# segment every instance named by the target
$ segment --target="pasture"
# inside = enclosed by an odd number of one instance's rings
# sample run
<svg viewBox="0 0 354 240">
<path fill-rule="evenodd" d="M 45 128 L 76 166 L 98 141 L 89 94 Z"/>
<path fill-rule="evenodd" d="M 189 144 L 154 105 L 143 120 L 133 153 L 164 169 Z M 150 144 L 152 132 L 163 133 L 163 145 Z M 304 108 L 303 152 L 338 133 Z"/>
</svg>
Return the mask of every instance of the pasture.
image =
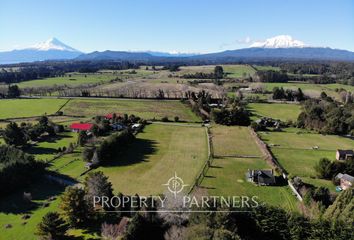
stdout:
<svg viewBox="0 0 354 240">
<path fill-rule="evenodd" d="M 38 142 L 25 151 L 28 153 L 35 155 L 36 160 L 48 161 L 52 159 L 56 156 L 58 152 L 58 148 L 68 147 L 70 143 L 76 143 L 77 139 L 77 133 L 69 132 L 65 132 L 63 133 L 59 133 L 57 136 L 45 139 L 42 141 Z"/>
<path fill-rule="evenodd" d="M 314 166 L 318 163 L 319 159 L 325 157 L 331 160 L 335 160 L 335 154 L 337 149 L 354 149 L 354 141 L 343 137 L 332 135 L 324 135 L 308 132 L 303 132 L 300 130 L 293 129 L 284 129 L 284 132 L 260 132 L 261 138 L 269 145 L 272 152 L 280 163 L 290 174 L 302 177 L 319 186 L 325 185 L 330 186 L 330 181 L 315 179 L 311 180 L 310 178 L 315 178 L 316 174 L 314 168 Z"/>
<path fill-rule="evenodd" d="M 160 119 L 166 115 L 172 121 L 176 115 L 182 121 L 196 122 L 201 120 L 190 110 L 190 108 L 179 101 L 174 101 L 170 100 L 166 101 L 160 100 L 150 100 L 110 99 L 72 99 L 63 109 L 64 114 L 78 116 L 87 116 L 92 117 L 98 115 L 105 115 L 109 113 L 133 114 L 144 119 Z"/>
<path fill-rule="evenodd" d="M 207 141 L 205 128 L 199 127 L 176 126 L 156 124 L 152 124 L 145 127 L 142 133 L 138 133 L 136 141 L 128 147 L 122 154 L 112 161 L 111 165 L 97 168 L 110 178 L 109 179 L 113 185 L 115 192 L 121 192 L 124 194 L 135 194 L 150 195 L 159 194 L 167 192 L 166 186 L 162 186 L 176 173 L 187 184 L 192 184 L 207 158 Z M 184 189 L 188 190 L 189 186 Z"/>
<path fill-rule="evenodd" d="M 216 126 L 211 129 L 213 140 L 214 151 L 216 156 L 203 181 L 201 187 L 207 190 L 210 195 L 232 196 L 235 195 L 239 196 L 243 195 L 252 196 L 257 196 L 260 201 L 292 211 L 297 211 L 297 200 L 292 194 L 290 189 L 286 186 L 258 186 L 245 180 L 248 169 L 268 169 L 272 168 L 262 158 L 261 152 L 251 136 L 248 128 L 244 127 L 232 127 Z M 226 138 L 221 137 L 227 132 Z M 237 157 L 238 154 L 242 154 L 243 156 Z"/>
<path fill-rule="evenodd" d="M 18 118 L 27 117 L 39 116 L 53 114 L 57 112 L 60 108 L 62 106 L 69 100 L 65 99 L 55 99 L 50 98 L 46 99 L 12 99 L 0 100 L 0 119 Z"/>
<path fill-rule="evenodd" d="M 19 88 L 30 88 L 41 87 L 66 86 L 76 86 L 80 85 L 101 84 L 106 83 L 116 78 L 121 75 L 110 73 L 102 73 L 69 73 L 65 74 L 65 76 L 40 79 L 25 81 L 18 84 Z"/>
<path fill-rule="evenodd" d="M 263 117 L 270 117 L 274 119 L 278 119 L 284 121 L 290 120 L 295 121 L 296 121 L 301 111 L 301 106 L 296 104 L 270 103 L 251 103 L 247 105 L 248 108 L 252 113 L 254 115 L 258 118 Z"/>
</svg>

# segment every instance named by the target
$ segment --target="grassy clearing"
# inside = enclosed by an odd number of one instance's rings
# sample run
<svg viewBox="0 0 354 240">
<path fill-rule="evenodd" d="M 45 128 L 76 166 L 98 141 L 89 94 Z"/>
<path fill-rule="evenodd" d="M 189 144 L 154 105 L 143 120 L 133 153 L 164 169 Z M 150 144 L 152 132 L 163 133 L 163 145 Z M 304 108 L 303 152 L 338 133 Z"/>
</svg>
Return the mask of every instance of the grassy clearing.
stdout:
<svg viewBox="0 0 354 240">
<path fill-rule="evenodd" d="M 50 211 L 57 211 L 58 209 L 59 199 L 52 201 L 48 207 L 43 207 L 43 203 L 49 202 L 47 199 L 52 196 L 57 196 L 64 191 L 64 188 L 56 184 L 51 183 L 47 181 L 41 181 L 28 188 L 20 190 L 15 193 L 5 197 L 0 200 L 0 225 L 2 229 L 0 239 L 33 240 L 38 239 L 38 237 L 34 235 L 37 225 L 45 214 Z M 23 198 L 23 191 L 32 193 L 33 200 L 33 204 L 31 205 L 25 202 Z M 22 219 L 23 214 L 30 214 L 30 218 L 26 220 Z M 7 229 L 4 226 L 11 223 L 12 227 Z"/>
<path fill-rule="evenodd" d="M 290 189 L 286 186 L 267 186 L 263 187 L 257 186 L 252 183 L 246 181 L 245 176 L 248 169 L 269 169 L 270 167 L 261 157 L 252 158 L 218 157 L 214 159 L 213 166 L 209 169 L 207 174 L 202 183 L 202 187 L 208 189 L 208 193 L 212 195 L 219 195 L 228 196 L 237 195 L 258 196 L 260 201 L 292 211 L 296 211 L 297 207 L 296 198 L 292 196 Z M 248 128 L 244 127 L 229 127 L 217 126 L 212 128 L 214 151 L 215 153 L 223 156 L 233 154 L 239 154 L 253 156 L 261 156 L 260 151 L 250 135 Z"/>
<path fill-rule="evenodd" d="M 266 71 L 268 70 L 279 71 L 281 70 L 280 67 L 266 66 L 254 65 L 255 68 L 260 71 Z"/>
<path fill-rule="evenodd" d="M 318 186 L 333 186 L 330 181 L 318 179 L 313 179 L 316 175 L 314 167 L 318 162 L 320 158 L 326 157 L 334 161 L 336 149 L 354 149 L 354 141 L 343 137 L 332 135 L 324 135 L 312 133 L 304 133 L 300 130 L 296 131 L 296 129 L 285 129 L 286 132 L 261 132 L 260 136 L 267 144 L 271 146 L 271 150 L 277 159 L 290 174 L 304 177 L 305 180 Z M 317 145 L 319 149 L 311 149 Z"/>
<path fill-rule="evenodd" d="M 58 111 L 61 106 L 67 102 L 67 99 L 10 99 L 8 100 L 0 100 L 0 119 L 14 118 L 27 117 L 35 116 L 39 116 L 47 114 L 53 114 Z"/>
<path fill-rule="evenodd" d="M 108 82 L 113 79 L 121 75 L 109 73 L 69 73 L 62 77 L 56 77 L 40 79 L 21 82 L 17 85 L 21 88 L 38 87 L 42 87 L 63 86 L 63 85 L 70 86 L 74 86 L 91 84 L 104 83 Z"/>
<path fill-rule="evenodd" d="M 299 105 L 294 104 L 268 103 L 251 103 L 247 105 L 249 109 L 256 117 L 270 117 L 275 119 L 279 119 L 283 121 L 292 120 L 292 121 L 296 121 L 301 111 L 301 106 Z"/>
<path fill-rule="evenodd" d="M 60 173 L 64 175 L 66 175 L 72 178 L 76 179 L 80 178 L 80 174 L 81 174 L 87 170 L 85 167 L 85 163 L 82 158 L 82 148 L 77 148 L 74 152 L 70 154 L 66 154 L 57 159 L 56 159 L 49 164 L 51 165 L 49 169 Z"/>
<path fill-rule="evenodd" d="M 50 160 L 56 156 L 58 148 L 68 147 L 70 143 L 75 143 L 77 140 L 77 133 L 69 132 L 65 132 L 59 134 L 53 138 L 45 139 L 45 141 L 39 142 L 33 146 L 26 150 L 26 152 L 35 155 L 36 160 Z"/>
<path fill-rule="evenodd" d="M 184 180 L 185 184 L 191 184 L 200 170 L 207 157 L 207 143 L 205 129 L 200 127 L 192 127 L 176 126 L 152 124 L 145 127 L 144 131 L 138 134 L 135 142 L 121 155 L 114 161 L 118 162 L 113 166 L 101 167 L 97 169 L 103 171 L 109 178 L 113 185 L 114 191 L 126 194 L 134 194 L 151 195 L 163 193 L 167 191 L 164 185 L 175 173 Z"/>
<path fill-rule="evenodd" d="M 228 73 L 227 77 L 232 78 L 242 78 L 254 75 L 256 71 L 250 66 L 248 65 L 222 65 L 223 68 L 225 73 Z"/>
<path fill-rule="evenodd" d="M 194 122 L 200 120 L 187 106 L 178 101 L 146 100 L 131 100 L 95 99 L 74 99 L 67 104 L 63 109 L 64 113 L 68 115 L 85 116 L 90 116 L 103 115 L 114 112 L 117 113 L 122 113 L 133 114 L 141 117 L 145 119 L 154 119 L 152 118 L 160 119 L 165 116 L 168 116 L 171 121 L 177 115 L 181 121 L 190 121 Z"/>
</svg>

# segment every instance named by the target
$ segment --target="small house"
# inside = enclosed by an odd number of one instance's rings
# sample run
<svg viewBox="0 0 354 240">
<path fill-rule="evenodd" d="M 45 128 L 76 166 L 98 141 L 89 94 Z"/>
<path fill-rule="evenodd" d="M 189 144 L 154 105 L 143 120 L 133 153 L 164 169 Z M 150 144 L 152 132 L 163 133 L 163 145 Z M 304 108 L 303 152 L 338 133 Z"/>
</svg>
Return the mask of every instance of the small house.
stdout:
<svg viewBox="0 0 354 240">
<path fill-rule="evenodd" d="M 350 159 L 354 157 L 354 151 L 352 150 L 342 150 L 338 149 L 336 152 L 336 160 L 346 160 Z"/>
<path fill-rule="evenodd" d="M 274 175 L 272 168 L 271 170 L 248 170 L 247 174 L 246 175 L 247 180 L 254 183 L 258 185 L 273 185 L 276 183 Z"/>
<path fill-rule="evenodd" d="M 339 180 L 340 182 L 340 186 L 342 190 L 345 190 L 349 188 L 353 187 L 354 183 L 354 177 L 350 175 L 346 174 L 339 173 L 335 178 Z"/>
<path fill-rule="evenodd" d="M 86 131 L 90 131 L 93 126 L 93 124 L 89 123 L 73 123 L 70 125 L 70 129 L 74 132 Z"/>
</svg>

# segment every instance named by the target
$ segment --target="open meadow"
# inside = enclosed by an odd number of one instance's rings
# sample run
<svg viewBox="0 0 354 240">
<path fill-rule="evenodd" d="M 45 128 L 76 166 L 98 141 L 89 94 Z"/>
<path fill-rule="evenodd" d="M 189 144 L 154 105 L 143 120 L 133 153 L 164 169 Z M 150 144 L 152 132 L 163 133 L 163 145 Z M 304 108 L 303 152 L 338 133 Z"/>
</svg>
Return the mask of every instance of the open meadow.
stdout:
<svg viewBox="0 0 354 240">
<path fill-rule="evenodd" d="M 12 99 L 0 100 L 0 119 L 18 118 L 25 117 L 29 117 L 47 115 L 56 113 L 68 100 L 66 99 L 51 99 Z"/>
<path fill-rule="evenodd" d="M 269 103 L 249 103 L 247 106 L 248 108 L 254 116 L 254 117 L 259 118 L 264 117 L 268 117 L 285 121 L 289 120 L 296 121 L 301 111 L 301 106 L 297 104 Z"/>
<path fill-rule="evenodd" d="M 121 75 L 110 73 L 66 73 L 65 76 L 40 79 L 25 81 L 18 84 L 19 88 L 30 88 L 41 87 L 66 86 L 76 86 L 80 85 L 99 84 L 105 83 L 110 81 Z"/>
<path fill-rule="evenodd" d="M 232 196 L 235 195 L 257 196 L 260 201 L 271 205 L 278 206 L 290 211 L 297 211 L 297 200 L 292 194 L 288 186 L 258 186 L 246 180 L 246 174 L 249 169 L 272 169 L 262 157 L 261 153 L 251 136 L 248 128 L 244 127 L 236 127 L 214 126 L 211 130 L 213 138 L 213 143 L 215 155 L 212 165 L 209 169 L 202 183 L 201 188 L 206 189 L 210 195 Z M 227 132 L 228 134 L 223 139 L 222 134 Z M 244 156 L 237 157 L 238 154 L 242 154 Z"/>
<path fill-rule="evenodd" d="M 176 174 L 184 180 L 185 184 L 191 185 L 207 159 L 207 141 L 205 128 L 199 127 L 176 126 L 168 125 L 152 124 L 145 127 L 142 133 L 139 133 L 136 140 L 116 159 L 112 159 L 112 165 L 100 167 L 96 170 L 101 171 L 108 176 L 113 185 L 115 192 L 121 192 L 124 194 L 134 194 L 151 195 L 164 193 L 168 190 L 164 185 L 168 180 Z M 188 190 L 189 186 L 184 189 Z"/>
<path fill-rule="evenodd" d="M 72 99 L 63 109 L 64 115 L 84 116 L 88 116 L 92 117 L 98 115 L 105 115 L 109 113 L 125 114 L 133 114 L 144 119 L 160 119 L 166 116 L 172 121 L 176 115 L 182 121 L 186 121 L 195 122 L 200 120 L 188 107 L 179 101 L 169 100 L 150 100 L 112 99 Z"/>
</svg>

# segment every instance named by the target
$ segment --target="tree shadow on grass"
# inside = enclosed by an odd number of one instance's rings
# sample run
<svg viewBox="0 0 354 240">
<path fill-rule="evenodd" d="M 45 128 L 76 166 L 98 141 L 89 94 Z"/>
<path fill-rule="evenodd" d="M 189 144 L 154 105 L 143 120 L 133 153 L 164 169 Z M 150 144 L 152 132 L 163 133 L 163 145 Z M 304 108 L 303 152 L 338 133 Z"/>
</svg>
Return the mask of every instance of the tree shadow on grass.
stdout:
<svg viewBox="0 0 354 240">
<path fill-rule="evenodd" d="M 10 213 L 15 214 L 23 214 L 30 213 L 35 210 L 44 206 L 51 202 L 49 199 L 54 196 L 56 196 L 65 191 L 65 187 L 55 183 L 51 182 L 44 178 L 40 179 L 29 186 L 18 190 L 16 192 L 12 193 L 7 196 L 1 197 L 0 202 L 0 212 L 8 214 Z M 32 201 L 24 200 L 24 192 L 31 193 Z"/>
<path fill-rule="evenodd" d="M 153 140 L 141 139 L 135 139 L 133 143 L 126 148 L 125 151 L 116 156 L 115 159 L 104 165 L 103 164 L 104 167 L 121 166 L 125 166 L 135 164 L 142 162 L 146 162 L 149 156 L 155 153 L 157 149 L 157 142 Z"/>
</svg>

